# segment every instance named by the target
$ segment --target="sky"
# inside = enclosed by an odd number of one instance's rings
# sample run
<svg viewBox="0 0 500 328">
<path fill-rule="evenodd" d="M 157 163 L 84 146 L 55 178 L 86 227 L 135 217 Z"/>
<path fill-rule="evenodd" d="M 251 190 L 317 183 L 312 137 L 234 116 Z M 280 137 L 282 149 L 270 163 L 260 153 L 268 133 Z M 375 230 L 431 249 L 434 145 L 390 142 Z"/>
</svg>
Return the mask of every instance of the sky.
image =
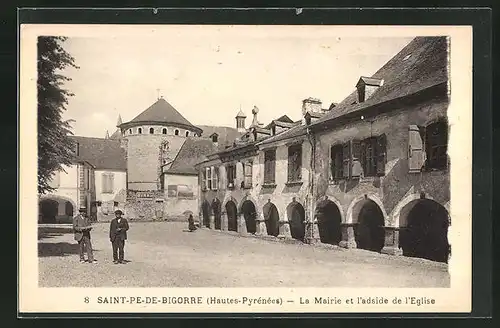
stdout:
<svg viewBox="0 0 500 328">
<path fill-rule="evenodd" d="M 285 114 L 294 120 L 300 120 L 302 100 L 309 97 L 320 98 L 325 109 L 333 102 L 339 102 L 353 91 L 360 76 L 370 76 L 411 41 L 413 37 L 373 37 L 336 35 L 335 31 L 318 33 L 305 27 L 300 29 L 274 29 L 259 27 L 216 26 L 197 28 L 177 28 L 160 34 L 153 29 L 148 33 L 127 35 L 123 34 L 70 37 L 64 44 L 64 48 L 74 57 L 79 69 L 67 69 L 64 74 L 73 79 L 64 86 L 76 95 L 70 99 L 63 118 L 75 120 L 73 130 L 75 135 L 94 137 L 104 137 L 107 129 L 111 135 L 116 129 L 117 116 L 121 115 L 123 122 L 130 121 L 162 96 L 194 125 L 214 125 L 235 127 L 235 117 L 240 108 L 247 114 L 247 127 L 252 121 L 251 109 L 256 105 L 259 109 L 258 120 L 265 124 L 278 117 Z"/>
</svg>

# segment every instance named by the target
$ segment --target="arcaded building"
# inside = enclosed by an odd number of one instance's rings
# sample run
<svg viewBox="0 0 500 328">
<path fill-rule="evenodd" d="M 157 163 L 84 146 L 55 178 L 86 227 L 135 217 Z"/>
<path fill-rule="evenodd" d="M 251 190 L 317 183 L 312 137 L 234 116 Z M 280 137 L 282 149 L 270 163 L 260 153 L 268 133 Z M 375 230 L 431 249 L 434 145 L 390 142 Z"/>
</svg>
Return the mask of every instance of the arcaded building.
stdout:
<svg viewBox="0 0 500 328">
<path fill-rule="evenodd" d="M 217 229 L 294 239 L 302 242 L 331 244 L 349 248 L 358 248 L 390 254 L 413 256 L 447 263 L 451 249 L 448 241 L 450 185 L 447 149 L 449 128 L 447 118 L 449 98 L 448 79 L 448 41 L 446 37 L 417 37 L 372 76 L 362 76 L 352 88 L 356 90 L 339 103 L 323 109 L 320 99 L 309 98 L 302 101 L 302 121 L 276 120 L 265 126 L 258 124 L 255 113 L 253 122 L 242 137 L 236 139 L 231 147 L 208 155 L 198 166 L 200 187 L 199 211 L 205 226 Z"/>
</svg>

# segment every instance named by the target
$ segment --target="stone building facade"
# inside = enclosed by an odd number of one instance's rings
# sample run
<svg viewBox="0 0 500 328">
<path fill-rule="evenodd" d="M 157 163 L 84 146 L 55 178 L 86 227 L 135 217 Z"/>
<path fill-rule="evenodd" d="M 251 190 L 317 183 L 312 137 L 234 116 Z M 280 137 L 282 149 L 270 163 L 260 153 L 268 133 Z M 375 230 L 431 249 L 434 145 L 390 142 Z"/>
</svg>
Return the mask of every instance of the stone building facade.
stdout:
<svg viewBox="0 0 500 328">
<path fill-rule="evenodd" d="M 91 205 L 95 200 L 94 166 L 88 162 L 75 159 L 72 165 L 63 167 L 63 170 L 55 172 L 51 181 L 51 187 L 56 188 L 51 192 L 40 196 L 39 201 L 39 214 L 38 223 L 71 223 L 73 217 L 78 211 L 80 207 L 85 207 L 89 216 L 92 214 L 91 209 Z"/>
<path fill-rule="evenodd" d="M 312 98 L 304 100 L 302 108 L 302 121 L 281 125 L 285 128 L 276 129 L 276 123 L 269 125 L 270 134 L 258 127 L 251 127 L 246 134 L 234 142 L 242 144 L 208 156 L 206 160 L 199 163 L 200 194 L 199 211 L 205 226 L 217 229 L 296 239 L 304 242 L 332 244 L 348 248 L 359 248 L 396 255 L 414 256 L 447 263 L 451 249 L 448 241 L 450 184 L 447 148 L 449 126 L 447 120 L 448 96 L 448 40 L 444 37 L 419 37 L 411 42 L 371 77 L 361 77 L 355 87 L 355 91 L 338 104 L 333 104 L 326 110 L 321 109 L 321 102 Z M 236 183 L 230 187 L 224 180 L 233 164 L 235 169 Z M 241 179 L 249 179 L 253 182 L 246 188 L 239 184 Z M 261 139 L 255 138 L 245 142 L 245 136 L 260 135 Z M 245 170 L 245 163 L 252 162 L 252 171 Z M 219 174 L 214 188 L 214 172 Z"/>
</svg>

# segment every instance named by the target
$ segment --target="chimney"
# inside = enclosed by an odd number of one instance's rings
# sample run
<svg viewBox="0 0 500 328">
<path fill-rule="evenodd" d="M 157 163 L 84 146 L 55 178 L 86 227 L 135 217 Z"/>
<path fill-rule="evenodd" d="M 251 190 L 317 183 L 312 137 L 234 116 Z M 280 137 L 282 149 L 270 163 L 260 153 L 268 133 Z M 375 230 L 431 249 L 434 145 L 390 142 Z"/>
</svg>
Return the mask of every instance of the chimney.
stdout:
<svg viewBox="0 0 500 328">
<path fill-rule="evenodd" d="M 356 85 L 357 90 L 358 94 L 358 102 L 361 103 L 369 99 L 378 88 L 383 85 L 384 80 L 382 79 L 365 77 L 361 76 Z"/>
<path fill-rule="evenodd" d="M 246 115 L 240 110 L 236 117 L 236 125 L 237 131 L 242 133 L 246 131 L 245 127 L 245 123 Z"/>
<path fill-rule="evenodd" d="M 322 101 L 319 99 L 310 97 L 308 98 L 303 100 L 302 103 L 302 118 L 303 116 L 302 123 L 306 125 L 306 121 L 305 117 L 307 113 L 322 113 Z"/>
</svg>

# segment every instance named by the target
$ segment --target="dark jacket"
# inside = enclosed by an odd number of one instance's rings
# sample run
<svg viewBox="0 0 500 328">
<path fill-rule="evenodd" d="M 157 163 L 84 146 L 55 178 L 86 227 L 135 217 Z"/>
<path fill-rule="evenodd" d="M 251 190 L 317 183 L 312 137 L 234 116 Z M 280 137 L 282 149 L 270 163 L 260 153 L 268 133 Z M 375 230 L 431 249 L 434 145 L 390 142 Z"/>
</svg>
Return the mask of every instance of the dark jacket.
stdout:
<svg viewBox="0 0 500 328">
<path fill-rule="evenodd" d="M 77 214 L 73 219 L 74 240 L 79 241 L 83 238 L 83 235 L 84 231 L 87 232 L 91 230 L 91 225 L 90 221 L 87 216 L 86 218 L 80 214 Z"/>
<path fill-rule="evenodd" d="M 129 227 L 128 223 L 126 219 L 122 217 L 120 223 L 118 223 L 118 221 L 116 217 L 111 221 L 110 225 L 110 229 L 109 233 L 110 241 L 113 242 L 116 238 L 120 238 L 122 240 L 126 240 L 127 238 L 127 232 L 129 228 Z"/>
</svg>

